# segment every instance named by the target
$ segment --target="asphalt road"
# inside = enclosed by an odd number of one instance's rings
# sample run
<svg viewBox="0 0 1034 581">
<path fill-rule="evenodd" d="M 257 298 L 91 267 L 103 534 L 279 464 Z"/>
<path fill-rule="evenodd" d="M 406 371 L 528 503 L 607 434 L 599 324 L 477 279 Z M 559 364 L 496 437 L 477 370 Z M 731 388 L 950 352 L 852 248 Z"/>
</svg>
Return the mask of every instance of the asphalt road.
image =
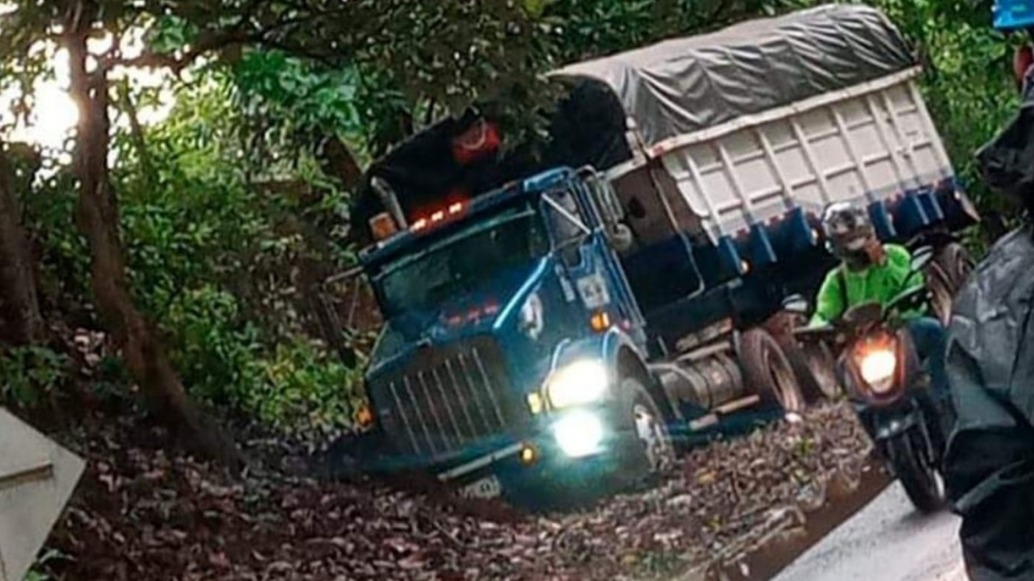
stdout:
<svg viewBox="0 0 1034 581">
<path fill-rule="evenodd" d="M 900 484 L 894 483 L 867 506 L 839 526 L 780 573 L 773 581 L 965 581 L 957 533 L 959 519 L 947 511 L 927 516 L 918 515 L 911 506 Z"/>
</svg>

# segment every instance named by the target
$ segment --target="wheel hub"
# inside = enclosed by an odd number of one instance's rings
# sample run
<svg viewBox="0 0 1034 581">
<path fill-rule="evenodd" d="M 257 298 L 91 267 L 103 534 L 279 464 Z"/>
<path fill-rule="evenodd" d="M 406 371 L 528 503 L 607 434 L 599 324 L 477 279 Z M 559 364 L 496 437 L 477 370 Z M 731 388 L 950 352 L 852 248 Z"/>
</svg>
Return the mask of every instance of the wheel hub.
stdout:
<svg viewBox="0 0 1034 581">
<path fill-rule="evenodd" d="M 663 470 L 670 466 L 673 460 L 673 452 L 664 427 L 652 411 L 642 404 L 636 404 L 633 409 L 637 435 L 645 447 L 647 458 L 653 470 Z"/>
</svg>

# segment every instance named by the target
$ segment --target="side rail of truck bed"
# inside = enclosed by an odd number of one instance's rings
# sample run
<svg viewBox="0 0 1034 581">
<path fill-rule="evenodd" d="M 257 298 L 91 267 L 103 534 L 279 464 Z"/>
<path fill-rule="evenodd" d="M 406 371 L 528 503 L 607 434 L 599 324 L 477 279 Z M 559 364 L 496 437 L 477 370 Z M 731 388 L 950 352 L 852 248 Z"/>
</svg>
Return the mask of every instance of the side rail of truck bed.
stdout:
<svg viewBox="0 0 1034 581">
<path fill-rule="evenodd" d="M 942 223 L 950 229 L 969 224 L 977 216 L 957 190 L 953 169 L 915 82 L 921 69 L 914 68 L 870 82 L 660 142 L 646 149 L 646 155 L 607 173 L 614 180 L 649 158 L 659 158 L 676 183 L 683 200 L 697 216 L 728 267 L 743 274 L 752 268 L 773 264 L 817 242 L 816 217 L 829 202 L 849 200 L 868 205 L 883 239 L 909 238 L 922 230 Z"/>
</svg>

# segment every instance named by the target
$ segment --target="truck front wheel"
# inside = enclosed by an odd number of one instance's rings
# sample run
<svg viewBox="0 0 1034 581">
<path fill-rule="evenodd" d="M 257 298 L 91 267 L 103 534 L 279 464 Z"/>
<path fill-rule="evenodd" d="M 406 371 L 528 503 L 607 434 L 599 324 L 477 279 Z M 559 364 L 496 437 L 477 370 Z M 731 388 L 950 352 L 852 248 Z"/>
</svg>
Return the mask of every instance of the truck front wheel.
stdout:
<svg viewBox="0 0 1034 581">
<path fill-rule="evenodd" d="M 627 420 L 627 428 L 632 436 L 630 444 L 633 463 L 644 467 L 649 476 L 653 476 L 659 474 L 672 465 L 675 459 L 675 452 L 665 419 L 656 403 L 646 390 L 641 380 L 633 376 L 622 379 L 621 386 Z"/>
<path fill-rule="evenodd" d="M 804 400 L 793 369 L 785 354 L 771 334 L 759 327 L 748 331 L 742 335 L 740 347 L 740 362 L 744 372 L 744 378 L 748 392 L 759 395 L 763 403 L 770 406 L 778 406 L 788 412 L 798 412 L 804 408 Z"/>
</svg>

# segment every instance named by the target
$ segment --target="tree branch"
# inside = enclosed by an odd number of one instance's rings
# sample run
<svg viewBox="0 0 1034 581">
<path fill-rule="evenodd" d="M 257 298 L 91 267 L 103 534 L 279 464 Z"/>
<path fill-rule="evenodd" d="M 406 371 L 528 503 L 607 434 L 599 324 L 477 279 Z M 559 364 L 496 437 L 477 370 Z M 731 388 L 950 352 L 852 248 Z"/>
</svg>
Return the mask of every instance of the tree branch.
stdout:
<svg viewBox="0 0 1034 581">
<path fill-rule="evenodd" d="M 128 82 L 124 81 L 119 85 L 119 95 L 122 106 L 127 116 L 130 126 L 130 133 L 133 144 L 138 154 L 145 178 L 150 185 L 154 187 L 157 176 L 150 152 L 147 146 L 142 125 L 139 120 L 138 112 L 135 104 L 132 99 Z"/>
<path fill-rule="evenodd" d="M 196 44 L 180 56 L 153 52 L 146 52 L 131 58 L 100 58 L 99 70 L 108 71 L 119 66 L 131 68 L 167 68 L 177 75 L 207 53 L 259 40 L 261 34 L 257 33 L 238 30 L 232 30 L 226 32 L 202 36 Z"/>
</svg>

